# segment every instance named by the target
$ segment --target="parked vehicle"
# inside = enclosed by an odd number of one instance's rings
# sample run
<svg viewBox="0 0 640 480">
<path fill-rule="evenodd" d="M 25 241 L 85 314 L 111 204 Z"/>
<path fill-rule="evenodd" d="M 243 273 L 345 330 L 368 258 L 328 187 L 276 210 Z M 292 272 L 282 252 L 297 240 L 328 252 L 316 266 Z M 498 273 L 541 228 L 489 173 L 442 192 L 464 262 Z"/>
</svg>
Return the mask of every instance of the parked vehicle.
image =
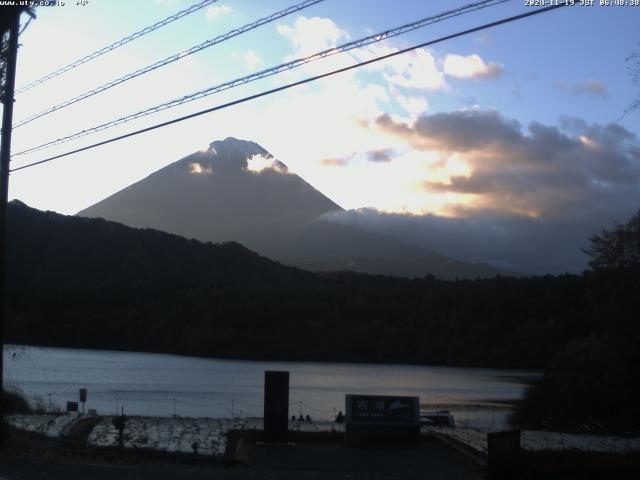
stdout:
<svg viewBox="0 0 640 480">
<path fill-rule="evenodd" d="M 442 426 L 455 427 L 455 421 L 453 415 L 450 414 L 449 410 L 437 410 L 435 411 L 428 411 L 421 413 L 420 418 L 420 424 L 423 426 Z"/>
</svg>

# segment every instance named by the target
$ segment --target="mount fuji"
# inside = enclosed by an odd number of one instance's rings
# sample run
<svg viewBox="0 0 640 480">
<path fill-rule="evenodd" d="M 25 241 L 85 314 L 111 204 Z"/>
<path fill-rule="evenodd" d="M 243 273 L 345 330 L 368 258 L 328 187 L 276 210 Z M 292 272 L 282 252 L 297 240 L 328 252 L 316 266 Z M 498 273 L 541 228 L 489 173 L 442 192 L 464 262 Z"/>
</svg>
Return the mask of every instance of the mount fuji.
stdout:
<svg viewBox="0 0 640 480">
<path fill-rule="evenodd" d="M 208 150 L 194 153 L 171 164 L 99 202 L 79 212 L 79 216 L 100 217 L 134 227 L 156 229 L 203 241 L 236 241 L 262 255 L 289 265 L 315 271 L 349 270 L 366 273 L 413 277 L 419 277 L 429 274 L 445 279 L 488 277 L 510 273 L 488 265 L 462 262 L 383 235 L 350 226 L 338 225 L 323 219 L 323 215 L 343 209 L 297 175 L 290 173 L 285 165 L 256 143 L 232 138 L 210 143 Z"/>
</svg>

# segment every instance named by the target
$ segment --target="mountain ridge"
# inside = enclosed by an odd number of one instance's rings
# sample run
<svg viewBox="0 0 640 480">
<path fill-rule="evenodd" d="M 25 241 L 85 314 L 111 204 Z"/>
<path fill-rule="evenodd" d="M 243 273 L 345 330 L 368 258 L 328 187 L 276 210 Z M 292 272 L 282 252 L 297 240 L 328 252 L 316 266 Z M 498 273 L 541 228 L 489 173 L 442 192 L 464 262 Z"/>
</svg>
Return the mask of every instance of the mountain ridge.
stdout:
<svg viewBox="0 0 640 480">
<path fill-rule="evenodd" d="M 472 278 L 511 274 L 506 271 L 487 265 L 462 262 L 382 234 L 370 232 L 354 226 L 339 225 L 322 219 L 322 215 L 344 209 L 299 177 L 289 172 L 285 164 L 277 160 L 265 149 L 254 142 L 228 137 L 224 140 L 211 142 L 207 150 L 193 153 L 161 169 L 78 213 L 79 216 L 100 217 L 135 227 L 149 227 L 203 241 L 236 241 L 267 257 L 283 263 L 314 271 L 352 270 L 356 272 L 411 277 L 420 277 L 430 273 L 441 278 Z"/>
</svg>

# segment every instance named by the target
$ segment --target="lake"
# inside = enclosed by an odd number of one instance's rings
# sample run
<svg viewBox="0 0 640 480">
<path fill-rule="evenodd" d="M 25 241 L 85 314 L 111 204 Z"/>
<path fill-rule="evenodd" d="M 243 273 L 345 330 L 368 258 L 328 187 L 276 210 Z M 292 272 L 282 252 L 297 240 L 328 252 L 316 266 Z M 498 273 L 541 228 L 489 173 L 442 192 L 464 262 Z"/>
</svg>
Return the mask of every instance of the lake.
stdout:
<svg viewBox="0 0 640 480">
<path fill-rule="evenodd" d="M 211 359 L 162 354 L 6 345 L 4 352 L 5 379 L 8 386 L 21 389 L 32 403 L 39 401 L 43 406 L 64 409 L 67 401 L 77 401 L 80 387 L 88 390 L 86 408 L 96 409 L 99 414 L 113 414 L 123 409 L 126 415 L 207 417 L 262 416 L 264 370 L 285 370 L 290 372 L 290 415 L 309 414 L 313 419 L 324 420 L 334 418 L 337 411 L 344 410 L 345 394 L 366 394 L 419 396 L 423 408 L 449 408 L 459 424 L 487 428 L 503 428 L 510 411 L 509 404 L 523 396 L 527 382 L 539 376 L 539 372 L 480 368 L 462 368 L 385 364 L 361 364 L 306 362 L 278 362 Z"/>
</svg>

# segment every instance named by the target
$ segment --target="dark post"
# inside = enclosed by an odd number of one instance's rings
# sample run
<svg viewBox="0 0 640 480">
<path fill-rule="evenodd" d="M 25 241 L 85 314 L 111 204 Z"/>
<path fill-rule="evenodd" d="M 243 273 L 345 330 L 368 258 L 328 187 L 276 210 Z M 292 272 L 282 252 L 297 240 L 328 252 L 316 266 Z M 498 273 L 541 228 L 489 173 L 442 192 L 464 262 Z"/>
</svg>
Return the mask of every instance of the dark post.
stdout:
<svg viewBox="0 0 640 480">
<path fill-rule="evenodd" d="M 287 442 L 288 432 L 289 381 L 289 371 L 265 371 L 264 404 L 264 430 L 265 442 L 272 443 Z"/>
<path fill-rule="evenodd" d="M 79 390 L 79 399 L 82 404 L 82 413 L 84 416 L 85 410 L 85 403 L 87 399 L 87 389 L 83 388 L 82 388 L 80 389 Z"/>
<path fill-rule="evenodd" d="M 0 142 L 0 422 L 4 423 L 3 390 L 4 386 L 3 367 L 4 342 L 6 281 L 6 232 L 9 172 L 11 141 L 14 94 L 19 28 L 20 10 L 9 10 L 14 15 L 10 24 L 8 46 L 6 56 L 6 65 L 5 80 L 2 99 L 3 107 L 2 132 Z"/>
<path fill-rule="evenodd" d="M 112 423 L 118 432 L 118 446 L 121 450 L 124 446 L 124 430 L 127 418 L 124 414 L 123 410 L 121 416 L 117 416 L 112 419 Z"/>
</svg>

